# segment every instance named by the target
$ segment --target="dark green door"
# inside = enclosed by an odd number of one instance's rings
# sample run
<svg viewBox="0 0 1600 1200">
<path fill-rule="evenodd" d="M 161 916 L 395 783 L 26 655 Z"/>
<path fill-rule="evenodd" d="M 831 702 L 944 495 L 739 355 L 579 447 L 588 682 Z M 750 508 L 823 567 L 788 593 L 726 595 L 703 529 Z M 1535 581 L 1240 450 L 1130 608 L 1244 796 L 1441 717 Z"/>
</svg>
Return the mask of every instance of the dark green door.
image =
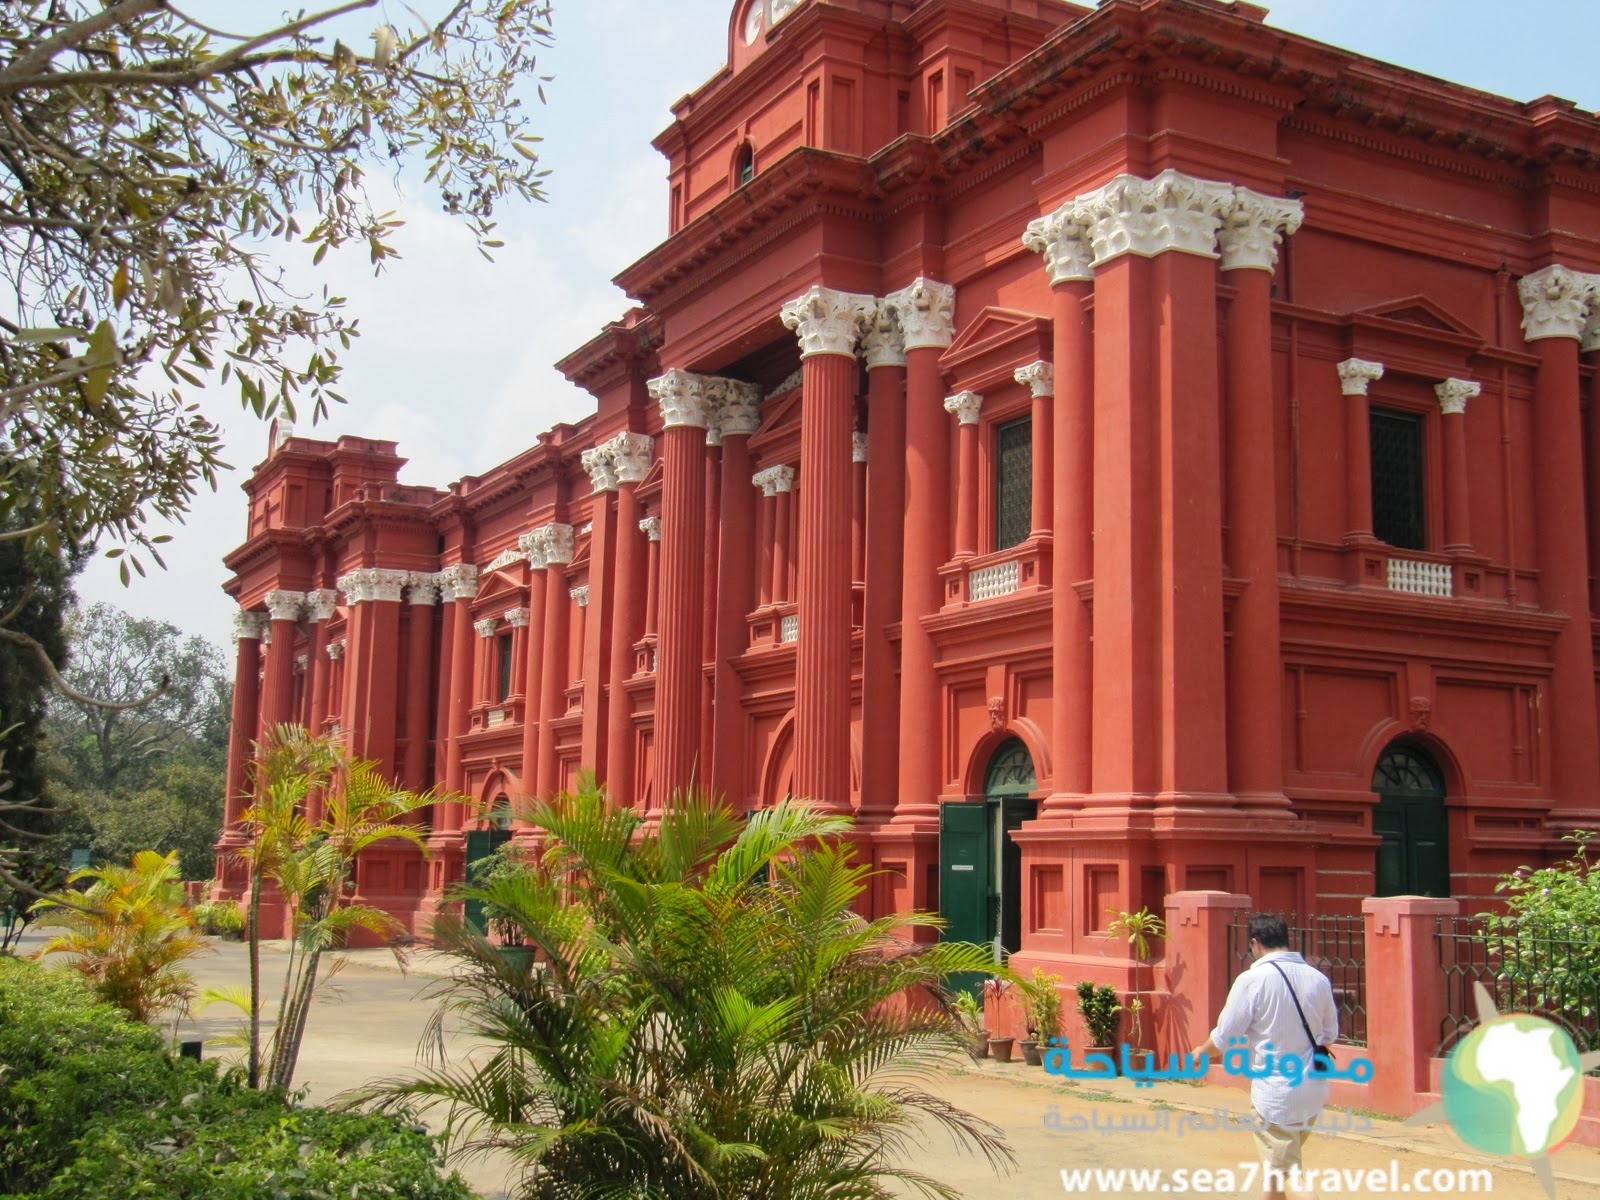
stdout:
<svg viewBox="0 0 1600 1200">
<path fill-rule="evenodd" d="M 475 863 L 491 854 L 513 836 L 510 829 L 491 828 L 478 830 L 467 830 L 466 835 L 465 856 L 467 881 L 472 881 L 472 868 Z M 464 920 L 481 934 L 486 929 L 482 902 L 474 900 L 465 903 Z"/>
<path fill-rule="evenodd" d="M 942 935 L 945 940 L 984 943 L 991 941 L 993 934 L 989 924 L 989 907 L 991 854 L 987 806 L 981 803 L 950 802 L 940 805 L 940 911 L 947 924 Z M 975 974 L 958 974 L 947 979 L 948 987 L 977 994 L 983 978 Z"/>
<path fill-rule="evenodd" d="M 1449 855 L 1443 777 L 1435 762 L 1421 750 L 1403 745 L 1388 747 L 1376 766 L 1372 787 L 1380 796 L 1373 818 L 1373 833 L 1382 839 L 1377 851 L 1375 875 L 1375 895 L 1416 895 L 1445 898 L 1450 895 Z"/>
</svg>

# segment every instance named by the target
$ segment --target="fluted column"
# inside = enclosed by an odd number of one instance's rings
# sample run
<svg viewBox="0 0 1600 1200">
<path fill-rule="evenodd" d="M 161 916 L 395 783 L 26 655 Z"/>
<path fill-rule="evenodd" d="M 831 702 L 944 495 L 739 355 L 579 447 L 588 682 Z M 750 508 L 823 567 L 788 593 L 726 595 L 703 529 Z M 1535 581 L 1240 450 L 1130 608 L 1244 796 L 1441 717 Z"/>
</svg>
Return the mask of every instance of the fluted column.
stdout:
<svg viewBox="0 0 1600 1200">
<path fill-rule="evenodd" d="M 699 678 L 701 708 L 699 726 L 700 741 L 696 754 L 698 775 L 712 791 L 719 790 L 712 777 L 716 720 L 713 708 L 714 697 L 717 620 L 716 600 L 721 570 L 718 551 L 720 537 L 723 442 L 720 421 L 720 398 L 725 381 L 716 377 L 702 377 L 702 386 L 707 389 L 709 411 L 704 464 L 706 500 L 702 535 L 703 592 L 706 602 L 701 613 L 701 644 L 704 657 Z"/>
<path fill-rule="evenodd" d="M 862 351 L 868 374 L 867 416 L 872 456 L 867 464 L 863 538 L 863 603 L 861 793 L 858 812 L 862 819 L 880 820 L 893 813 L 898 795 L 899 774 L 900 676 L 888 628 L 900 619 L 901 578 L 905 520 L 905 404 L 906 354 L 897 312 L 881 299 L 863 337 Z"/>
<path fill-rule="evenodd" d="M 763 484 L 761 480 L 762 473 L 758 472 L 751 479 L 752 485 L 761 489 L 762 496 L 758 505 L 756 539 L 757 552 L 756 563 L 756 591 L 758 608 L 765 608 L 773 603 L 772 582 L 775 530 L 776 489 L 769 484 Z"/>
<path fill-rule="evenodd" d="M 851 649 L 852 568 L 851 559 L 851 457 L 857 372 L 855 352 L 863 323 L 877 311 L 875 298 L 814 287 L 782 307 L 781 319 L 799 338 L 802 358 L 801 475 L 804 481 L 800 504 L 795 722 L 795 792 L 832 812 L 850 809 Z"/>
<path fill-rule="evenodd" d="M 551 523 L 536 530 L 545 566 L 545 586 L 542 673 L 540 685 L 540 732 L 537 750 L 535 782 L 536 795 L 542 800 L 549 800 L 557 791 L 557 758 L 554 722 L 565 715 L 564 693 L 568 683 L 570 604 L 565 566 L 571 563 L 574 552 L 574 533 L 572 525 Z"/>
<path fill-rule="evenodd" d="M 646 636 L 657 636 L 659 631 L 660 554 L 661 520 L 660 515 L 651 515 L 640 520 L 639 527 L 647 540 L 647 577 L 644 631 Z"/>
<path fill-rule="evenodd" d="M 902 586 L 901 658 L 901 713 L 899 733 L 899 795 L 894 820 L 897 824 L 937 821 L 939 796 L 943 785 L 943 693 L 935 669 L 935 649 L 922 619 L 938 612 L 942 603 L 942 581 L 937 571 L 949 558 L 948 494 L 949 486 L 949 420 L 941 405 L 945 394 L 937 360 L 954 337 L 955 288 L 950 285 L 922 278 L 884 299 L 899 318 L 907 360 L 906 391 L 905 517 Z"/>
<path fill-rule="evenodd" d="M 261 700 L 261 721 L 263 736 L 269 735 L 277 726 L 294 721 L 293 700 L 294 649 L 299 617 L 305 601 L 305 594 L 297 591 L 276 590 L 267 592 L 265 599 L 269 614 L 270 628 Z"/>
<path fill-rule="evenodd" d="M 719 539 L 715 552 L 718 561 L 714 632 L 712 788 L 739 806 L 749 790 L 745 752 L 745 717 L 741 694 L 741 682 L 732 662 L 745 651 L 748 640 L 747 616 L 754 604 L 752 566 L 754 510 L 746 491 L 750 470 L 749 439 L 760 426 L 762 393 L 759 385 L 732 380 L 718 380 L 715 389 L 722 446 Z"/>
<path fill-rule="evenodd" d="M 435 734 L 433 777 L 435 788 L 442 790 L 447 788 L 449 748 L 453 707 L 454 653 L 454 631 L 457 606 L 453 602 L 453 590 L 445 586 L 442 572 L 434 576 L 441 589 L 441 602 L 438 615 L 440 630 L 438 676 L 434 726 Z M 432 823 L 437 827 L 438 819 L 436 815 Z"/>
<path fill-rule="evenodd" d="M 1042 808 L 1046 816 L 1071 809 L 1092 788 L 1092 635 L 1090 610 L 1074 586 L 1093 575 L 1094 477 L 1094 337 L 1087 302 L 1092 296 L 1093 266 L 1086 226 L 1072 218 L 1071 205 L 1030 223 L 1022 239 L 1025 248 L 1042 255 L 1052 290 L 1054 417 L 1049 451 L 1053 469 L 1052 508 L 1052 742 L 1054 789 Z"/>
<path fill-rule="evenodd" d="M 229 744 L 225 783 L 224 835 L 238 824 L 248 803 L 249 772 L 259 722 L 261 679 L 260 647 L 270 621 L 267 613 L 239 612 L 234 615 L 234 637 L 236 649 L 236 665 L 229 734 Z"/>
<path fill-rule="evenodd" d="M 979 417 L 983 396 L 970 390 L 945 397 L 944 409 L 956 417 L 959 431 L 958 462 L 958 478 L 956 482 L 956 528 L 954 554 L 956 558 L 971 557 L 977 554 L 978 490 L 978 448 Z"/>
<path fill-rule="evenodd" d="M 765 591 L 769 604 L 778 605 L 789 602 L 788 587 L 791 518 L 790 509 L 795 470 L 791 465 L 779 464 L 755 473 L 751 482 L 762 488 L 764 497 L 772 497 L 772 536 L 769 566 L 770 572 Z"/>
<path fill-rule="evenodd" d="M 338 592 L 332 589 L 318 589 L 307 594 L 305 612 L 309 627 L 309 705 L 308 728 L 315 735 L 320 735 L 329 710 L 332 664 L 326 653 L 328 642 L 327 626 L 337 606 Z"/>
<path fill-rule="evenodd" d="M 705 502 L 705 431 L 710 413 L 702 379 L 675 368 L 648 383 L 651 394 L 659 403 L 663 419 L 662 446 L 663 471 L 660 590 L 667 602 L 660 605 L 658 659 L 655 699 L 656 765 L 650 811 L 664 811 L 675 793 L 703 781 L 703 771 L 696 758 L 700 742 L 700 693 L 703 657 L 701 611 L 705 601 L 702 555 Z"/>
<path fill-rule="evenodd" d="M 1444 448 L 1445 550 L 1463 551 L 1471 549 L 1470 516 L 1470 477 L 1465 425 L 1466 402 L 1481 393 L 1481 383 L 1453 378 L 1436 385 L 1435 392 L 1440 404 Z"/>
<path fill-rule="evenodd" d="M 1591 369 L 1586 455 L 1588 474 L 1587 506 L 1586 510 L 1589 544 L 1589 570 L 1591 582 L 1591 611 L 1600 616 L 1600 354 L 1594 353 L 1600 350 L 1600 305 L 1592 302 L 1579 348 Z"/>
<path fill-rule="evenodd" d="M 1547 715 L 1553 735 L 1553 795 L 1564 806 L 1593 810 L 1600 795 L 1600 758 L 1596 742 L 1597 719 L 1594 659 L 1589 609 L 1586 519 L 1580 405 L 1579 342 L 1600 286 L 1600 277 L 1580 274 L 1554 264 L 1519 280 L 1525 334 L 1540 361 L 1535 380 L 1533 423 L 1535 472 L 1534 491 L 1541 607 L 1568 615 L 1552 647 L 1551 707 Z"/>
<path fill-rule="evenodd" d="M 858 430 L 852 434 L 851 470 L 852 493 L 851 516 L 851 577 L 853 582 L 861 584 L 864 580 L 866 486 L 868 455 L 868 434 Z"/>
<path fill-rule="evenodd" d="M 397 724 L 399 644 L 399 608 L 403 588 L 413 578 L 410 571 L 364 567 L 339 578 L 338 585 L 348 604 L 346 670 L 346 715 L 350 749 L 357 756 L 375 761 L 384 777 L 394 779 Z"/>
<path fill-rule="evenodd" d="M 499 622 L 499 618 L 489 617 L 474 621 L 474 630 L 479 640 L 475 656 L 475 705 L 480 706 L 489 704 L 493 697 L 495 658 L 493 641 Z"/>
<path fill-rule="evenodd" d="M 453 793 L 460 793 L 466 784 L 461 742 L 469 727 L 473 670 L 473 649 L 474 631 L 472 626 L 471 601 L 476 597 L 478 586 L 477 568 L 469 564 L 457 564 L 446 568 L 440 574 L 443 601 L 453 602 L 450 629 L 452 635 L 449 727 L 446 745 L 446 788 Z M 461 805 L 457 803 L 438 806 L 447 810 L 445 829 L 458 830 L 462 827 Z"/>
<path fill-rule="evenodd" d="M 405 699 L 406 747 L 404 762 L 404 786 L 415 791 L 424 791 L 428 788 L 427 755 L 429 740 L 429 702 L 434 693 L 432 674 L 433 620 L 440 590 L 438 583 L 432 574 L 414 574 L 406 587 L 409 625 L 407 643 L 407 687 Z"/>
<path fill-rule="evenodd" d="M 1304 215 L 1299 201 L 1268 197 L 1240 187 L 1220 233 L 1221 267 L 1236 290 L 1226 323 L 1226 514 L 1231 572 L 1246 582 L 1233 607 L 1233 634 L 1228 648 L 1227 719 L 1229 788 L 1240 802 L 1287 809 L 1283 788 L 1283 715 L 1280 601 L 1278 551 L 1276 449 L 1273 385 L 1271 286 L 1281 238 L 1298 230 Z"/>
<path fill-rule="evenodd" d="M 637 485 L 649 474 L 654 440 L 644 434 L 629 432 L 612 439 L 612 458 L 617 480 L 616 545 L 609 662 L 605 780 L 610 801 L 619 806 L 632 806 L 635 799 L 634 763 L 635 740 L 631 700 L 624 685 L 634 672 L 634 644 L 643 636 L 644 589 L 639 588 L 640 558 L 647 545 L 641 537 Z"/>
<path fill-rule="evenodd" d="M 1030 533 L 1029 538 L 1037 541 L 1051 534 L 1053 482 L 1054 367 L 1050 361 L 1038 360 L 1014 371 L 1014 380 L 1029 387 L 1031 398 L 1030 423 L 1031 445 Z"/>
<path fill-rule="evenodd" d="M 1347 497 L 1346 542 L 1373 539 L 1370 429 L 1369 385 L 1382 377 L 1384 369 L 1381 363 L 1352 358 L 1336 364 L 1346 409 L 1346 463 Z"/>
<path fill-rule="evenodd" d="M 594 772 L 599 783 L 606 783 L 608 731 L 607 696 L 610 657 L 617 653 L 631 654 L 631 650 L 613 647 L 608 622 L 612 600 L 617 534 L 617 513 L 611 497 L 618 487 L 618 476 L 610 440 L 583 454 L 583 464 L 591 483 L 589 570 L 591 610 L 585 615 L 580 667 L 582 682 L 580 749 L 580 764 Z"/>
<path fill-rule="evenodd" d="M 521 733 L 521 759 L 519 777 L 524 800 L 535 797 L 539 740 L 543 714 L 541 710 L 541 689 L 545 628 L 546 587 L 542 571 L 546 569 L 542 540 L 537 530 L 519 537 L 518 548 L 528 562 L 528 612 L 522 676 L 524 683 L 523 723 Z"/>
</svg>

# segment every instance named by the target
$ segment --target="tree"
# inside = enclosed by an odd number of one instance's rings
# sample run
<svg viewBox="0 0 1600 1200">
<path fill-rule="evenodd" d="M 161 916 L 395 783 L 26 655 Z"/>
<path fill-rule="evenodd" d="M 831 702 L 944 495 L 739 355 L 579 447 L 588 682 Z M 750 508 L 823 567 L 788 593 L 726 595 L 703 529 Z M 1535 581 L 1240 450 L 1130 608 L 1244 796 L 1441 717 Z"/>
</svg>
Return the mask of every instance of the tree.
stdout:
<svg viewBox="0 0 1600 1200">
<path fill-rule="evenodd" d="M 538 806 L 526 817 L 545 851 L 531 867 L 461 888 L 458 897 L 490 905 L 538 955 L 537 963 L 489 943 L 478 929 L 445 915 L 434 923 L 435 945 L 460 959 L 433 1029 L 451 1015 L 489 1049 L 365 1093 L 387 1107 L 440 1106 L 455 1154 L 507 1149 L 525 1168 L 522 1195 L 550 1200 L 583 1195 L 764 1200 L 890 1196 L 893 1179 L 928 1195 L 953 1196 L 952 1189 L 892 1160 L 927 1118 L 998 1165 L 1011 1157 L 995 1129 L 917 1087 L 915 1080 L 971 1046 L 956 1012 L 930 998 L 948 974 L 989 969 L 991 948 L 951 942 L 915 945 L 896 936 L 906 926 L 937 925 L 934 916 L 901 914 L 866 922 L 853 911 L 870 875 L 841 840 L 850 822 L 790 801 L 744 817 L 723 806 L 679 797 L 646 837 L 636 811 L 614 809 L 601 791 L 587 791 Z"/>
<path fill-rule="evenodd" d="M 392 255 L 393 214 L 376 211 L 363 188 L 368 171 L 419 158 L 445 209 L 463 217 L 486 253 L 494 247 L 494 207 L 503 200 L 540 198 L 543 176 L 522 104 L 521 86 L 536 86 L 534 50 L 549 41 L 549 0 L 435 0 L 437 19 L 355 33 L 349 23 L 379 0 L 347 0 L 258 28 L 214 27 L 165 0 L 18 0 L 0 7 L 0 352 L 0 522 L 11 521 L 0 540 L 29 540 L 53 553 L 109 535 L 135 571 L 166 537 L 147 532 L 151 517 L 182 518 L 198 485 L 215 485 L 221 450 L 218 428 L 199 414 L 182 389 L 202 387 L 212 373 L 259 416 L 325 408 L 340 375 L 336 355 L 357 329 L 337 296 L 296 296 L 268 248 L 274 238 L 314 247 L 314 263 L 331 247 L 360 244 L 378 268 Z M 38 642 L 14 625 L 0 624 L 0 639 L 32 649 Z"/>
<path fill-rule="evenodd" d="M 38 957 L 63 952 L 75 956 L 72 964 L 103 1000 L 127 1011 L 136 1021 L 151 1022 L 172 1004 L 187 1006 L 194 993 L 194 982 L 183 962 L 207 947 L 189 915 L 175 853 L 164 856 L 145 850 L 134 856 L 129 866 L 84 867 L 72 873 L 68 883 L 92 881 L 86 891 L 62 890 L 38 902 L 38 925 L 63 929 L 38 951 Z"/>
</svg>

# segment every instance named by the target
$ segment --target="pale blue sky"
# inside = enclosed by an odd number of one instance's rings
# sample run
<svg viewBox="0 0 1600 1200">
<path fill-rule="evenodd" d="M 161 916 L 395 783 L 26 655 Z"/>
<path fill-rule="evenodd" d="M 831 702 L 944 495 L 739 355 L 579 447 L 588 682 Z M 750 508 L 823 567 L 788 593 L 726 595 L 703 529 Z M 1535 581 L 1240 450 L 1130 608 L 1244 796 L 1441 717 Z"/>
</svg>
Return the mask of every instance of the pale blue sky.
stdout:
<svg viewBox="0 0 1600 1200">
<path fill-rule="evenodd" d="M 670 121 L 670 104 L 721 68 L 733 0 L 556 0 L 556 43 L 541 56 L 541 67 L 557 76 L 536 116 L 551 174 L 549 203 L 501 214 L 505 247 L 494 266 L 482 262 L 458 228 L 419 190 L 400 199 L 408 223 L 396 242 L 405 259 L 374 281 L 362 254 L 330 255 L 316 271 L 292 248 L 307 288 L 326 283 L 349 298 L 365 334 L 344 357 L 347 407 L 335 413 L 325 431 L 396 439 L 410 460 L 405 479 L 435 485 L 487 469 L 527 445 L 552 423 L 582 416 L 589 400 L 551 367 L 629 305 L 609 278 L 665 236 L 665 164 L 649 143 Z M 1282 0 L 1269 6 L 1273 25 L 1450 80 L 1525 101 L 1547 93 L 1571 98 L 1587 111 L 1599 108 L 1600 0 Z M 240 413 L 232 393 L 216 392 L 204 403 L 227 430 L 228 458 L 241 469 L 197 501 L 189 525 L 173 530 L 168 571 L 120 588 L 113 565 L 95 560 L 77 583 L 82 601 L 104 599 L 226 644 L 233 605 L 222 592 L 222 556 L 244 537 L 245 505 L 237 486 L 265 449 L 265 428 Z M 230 0 L 229 10 L 275 12 L 279 5 Z M 395 2 L 394 23 L 404 24 L 405 7 Z"/>
</svg>

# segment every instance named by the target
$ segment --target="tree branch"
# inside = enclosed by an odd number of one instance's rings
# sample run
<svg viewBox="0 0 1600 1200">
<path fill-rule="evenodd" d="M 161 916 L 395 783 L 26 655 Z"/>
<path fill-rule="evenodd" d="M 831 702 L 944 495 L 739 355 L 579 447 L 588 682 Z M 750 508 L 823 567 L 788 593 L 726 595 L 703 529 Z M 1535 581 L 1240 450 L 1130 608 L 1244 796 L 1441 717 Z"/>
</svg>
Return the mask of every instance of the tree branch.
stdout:
<svg viewBox="0 0 1600 1200">
<path fill-rule="evenodd" d="M 56 688 L 73 701 L 102 709 L 119 710 L 139 708 L 151 703 L 167 692 L 171 686 L 171 677 L 164 674 L 161 682 L 155 690 L 141 698 L 125 702 L 115 702 L 92 698 L 76 691 L 63 678 L 43 646 L 33 638 L 14 630 L 0 628 L 0 639 L 30 650 L 43 667 Z"/>
<path fill-rule="evenodd" d="M 0 84 L 14 77 L 31 76 L 46 68 L 54 57 L 62 51 L 79 45 L 98 34 L 117 25 L 138 19 L 164 7 L 166 0 L 122 0 L 97 13 L 64 28 L 0 71 Z"/>
</svg>

